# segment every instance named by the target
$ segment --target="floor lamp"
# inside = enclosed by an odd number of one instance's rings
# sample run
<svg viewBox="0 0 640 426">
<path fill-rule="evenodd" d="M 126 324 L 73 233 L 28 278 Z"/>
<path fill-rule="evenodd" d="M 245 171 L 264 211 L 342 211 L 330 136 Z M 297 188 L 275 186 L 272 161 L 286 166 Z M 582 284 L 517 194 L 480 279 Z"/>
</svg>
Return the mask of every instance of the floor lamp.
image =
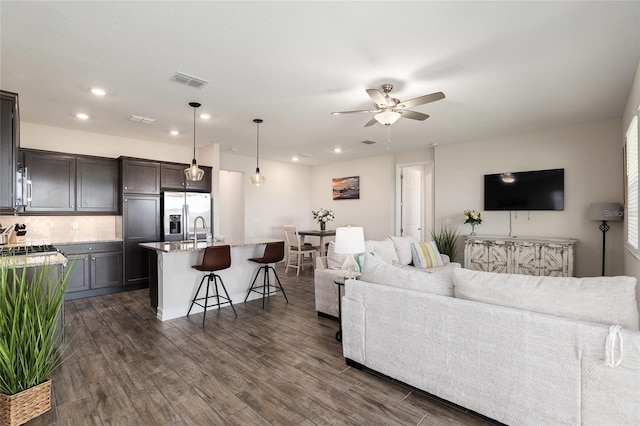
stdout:
<svg viewBox="0 0 640 426">
<path fill-rule="evenodd" d="M 619 221 L 623 219 L 624 215 L 623 207 L 618 203 L 595 203 L 590 205 L 588 212 L 589 218 L 592 220 L 601 222 L 599 228 L 602 232 L 602 276 L 605 276 L 605 255 L 606 233 L 610 228 L 608 222 L 611 221 Z"/>
</svg>

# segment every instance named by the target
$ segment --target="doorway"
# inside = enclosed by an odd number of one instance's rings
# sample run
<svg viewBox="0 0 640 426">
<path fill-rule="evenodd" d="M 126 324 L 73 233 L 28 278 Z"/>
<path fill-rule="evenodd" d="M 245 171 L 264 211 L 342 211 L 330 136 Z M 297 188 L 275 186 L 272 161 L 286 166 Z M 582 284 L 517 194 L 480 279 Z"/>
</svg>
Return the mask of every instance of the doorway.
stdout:
<svg viewBox="0 0 640 426">
<path fill-rule="evenodd" d="M 415 236 L 421 241 L 425 241 L 427 236 L 431 234 L 434 224 L 433 199 L 433 162 L 424 162 L 423 163 L 396 165 L 396 227 L 395 234 L 399 236 Z"/>
</svg>

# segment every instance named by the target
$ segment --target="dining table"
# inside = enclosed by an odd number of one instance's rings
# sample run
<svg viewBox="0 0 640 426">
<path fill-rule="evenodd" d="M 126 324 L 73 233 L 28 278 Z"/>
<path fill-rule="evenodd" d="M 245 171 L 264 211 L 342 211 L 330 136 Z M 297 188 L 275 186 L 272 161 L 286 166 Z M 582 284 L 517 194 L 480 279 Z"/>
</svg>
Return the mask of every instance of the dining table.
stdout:
<svg viewBox="0 0 640 426">
<path fill-rule="evenodd" d="M 320 256 L 326 256 L 326 250 L 324 242 L 324 237 L 336 236 L 336 229 L 330 230 L 326 230 L 299 230 L 298 234 L 302 237 L 301 244 L 304 244 L 305 236 L 310 236 L 319 237 Z"/>
</svg>

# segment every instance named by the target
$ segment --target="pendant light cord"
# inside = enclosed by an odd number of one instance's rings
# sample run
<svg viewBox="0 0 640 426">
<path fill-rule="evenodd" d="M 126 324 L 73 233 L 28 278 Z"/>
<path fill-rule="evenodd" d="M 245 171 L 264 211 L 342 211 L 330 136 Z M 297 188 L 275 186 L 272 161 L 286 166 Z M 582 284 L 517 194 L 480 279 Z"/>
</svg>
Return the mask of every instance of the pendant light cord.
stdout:
<svg viewBox="0 0 640 426">
<path fill-rule="evenodd" d="M 193 134 L 194 141 L 193 146 L 193 158 L 195 161 L 195 152 L 196 134 L 196 107 L 193 108 L 194 113 L 194 117 L 193 124 L 194 127 Z"/>
<path fill-rule="evenodd" d="M 259 167 L 259 127 L 260 123 L 258 121 L 257 124 L 257 135 L 256 154 L 256 168 L 258 171 Z"/>
</svg>

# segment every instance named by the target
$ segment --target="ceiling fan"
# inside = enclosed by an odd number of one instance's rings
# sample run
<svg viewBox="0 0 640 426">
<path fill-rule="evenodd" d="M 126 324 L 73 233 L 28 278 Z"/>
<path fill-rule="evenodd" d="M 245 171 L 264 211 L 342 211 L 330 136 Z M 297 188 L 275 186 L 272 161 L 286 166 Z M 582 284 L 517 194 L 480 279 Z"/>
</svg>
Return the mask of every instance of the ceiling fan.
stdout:
<svg viewBox="0 0 640 426">
<path fill-rule="evenodd" d="M 392 125 L 401 117 L 422 121 L 428 118 L 429 115 L 406 109 L 443 99 L 446 96 L 441 92 L 437 92 L 430 94 L 421 96 L 402 102 L 398 99 L 394 98 L 389 95 L 393 88 L 393 84 L 382 84 L 381 90 L 375 89 L 366 89 L 366 91 L 373 101 L 376 109 L 368 110 L 343 111 L 339 112 L 331 112 L 332 115 L 336 115 L 352 113 L 376 113 L 373 119 L 366 123 L 365 127 L 371 126 L 378 123 L 388 126 Z"/>
</svg>

